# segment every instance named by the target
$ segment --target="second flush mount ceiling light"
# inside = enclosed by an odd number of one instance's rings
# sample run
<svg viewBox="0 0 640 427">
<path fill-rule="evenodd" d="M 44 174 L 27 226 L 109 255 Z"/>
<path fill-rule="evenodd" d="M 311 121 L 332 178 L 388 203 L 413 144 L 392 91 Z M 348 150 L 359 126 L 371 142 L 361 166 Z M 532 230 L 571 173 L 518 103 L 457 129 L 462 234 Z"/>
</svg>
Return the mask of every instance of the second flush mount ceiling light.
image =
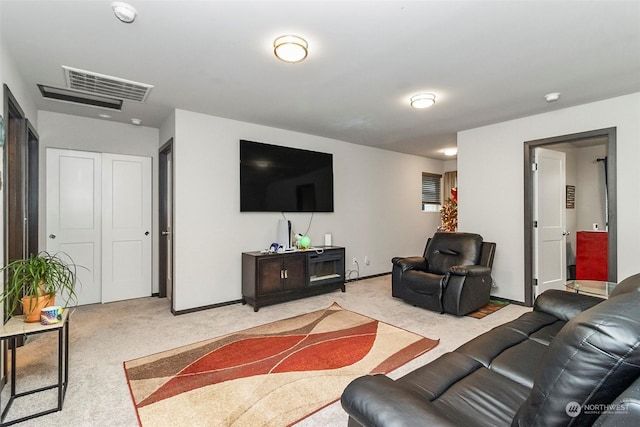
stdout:
<svg viewBox="0 0 640 427">
<path fill-rule="evenodd" d="M 296 63 L 305 59 L 308 54 L 308 45 L 307 41 L 300 37 L 293 35 L 284 35 L 275 39 L 274 43 L 274 53 L 277 58 L 285 62 L 292 63 Z"/>
</svg>

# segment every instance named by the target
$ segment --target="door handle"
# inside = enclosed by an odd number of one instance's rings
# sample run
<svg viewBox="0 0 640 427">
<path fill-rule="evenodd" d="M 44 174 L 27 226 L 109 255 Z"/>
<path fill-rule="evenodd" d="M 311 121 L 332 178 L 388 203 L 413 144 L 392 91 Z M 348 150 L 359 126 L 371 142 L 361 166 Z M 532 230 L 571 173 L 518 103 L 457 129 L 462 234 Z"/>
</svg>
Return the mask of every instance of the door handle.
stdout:
<svg viewBox="0 0 640 427">
<path fill-rule="evenodd" d="M 50 234 L 49 237 L 51 239 L 55 239 L 57 236 L 54 234 Z"/>
<path fill-rule="evenodd" d="M 144 236 L 147 236 L 151 233 L 148 231 L 147 230 L 144 234 L 146 235 Z"/>
<path fill-rule="evenodd" d="M 566 236 L 570 234 L 570 232 L 566 231 L 564 231 L 563 234 L 563 236 Z"/>
</svg>

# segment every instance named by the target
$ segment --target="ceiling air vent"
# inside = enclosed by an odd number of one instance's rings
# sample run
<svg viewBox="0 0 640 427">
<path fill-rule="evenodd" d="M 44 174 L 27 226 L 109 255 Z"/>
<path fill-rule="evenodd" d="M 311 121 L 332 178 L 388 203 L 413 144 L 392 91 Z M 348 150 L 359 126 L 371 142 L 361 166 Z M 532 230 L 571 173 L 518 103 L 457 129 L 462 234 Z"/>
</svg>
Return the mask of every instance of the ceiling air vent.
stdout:
<svg viewBox="0 0 640 427">
<path fill-rule="evenodd" d="M 122 99 L 140 102 L 145 102 L 153 86 L 146 84 L 123 79 L 83 70 L 65 66 L 62 66 L 65 76 L 65 78 L 68 88 L 89 93 L 98 94 L 114 98 Z"/>
<path fill-rule="evenodd" d="M 53 100 L 70 103 L 101 108 L 109 109 L 121 112 L 123 100 L 71 90 L 64 88 L 60 88 L 39 84 L 38 87 L 43 97 L 43 98 Z"/>
</svg>

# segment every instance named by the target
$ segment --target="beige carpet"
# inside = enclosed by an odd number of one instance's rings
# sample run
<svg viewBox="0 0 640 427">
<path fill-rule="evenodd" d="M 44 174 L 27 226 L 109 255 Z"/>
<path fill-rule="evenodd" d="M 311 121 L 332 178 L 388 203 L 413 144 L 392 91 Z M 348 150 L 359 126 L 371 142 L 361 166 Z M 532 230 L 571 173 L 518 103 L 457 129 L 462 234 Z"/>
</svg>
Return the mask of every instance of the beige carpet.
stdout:
<svg viewBox="0 0 640 427">
<path fill-rule="evenodd" d="M 459 346 L 475 336 L 493 327 L 508 321 L 531 309 L 512 304 L 482 319 L 444 315 L 417 308 L 391 297 L 390 275 L 348 283 L 346 292 L 335 292 L 262 308 L 255 314 L 251 307 L 238 304 L 177 316 L 170 314 L 168 300 L 149 297 L 130 301 L 79 307 L 71 317 L 70 334 L 69 386 L 62 411 L 23 423 L 17 426 L 41 427 L 56 425 L 68 427 L 110 426 L 117 427 L 135 427 L 138 422 L 122 366 L 122 362 L 298 315 L 326 308 L 335 301 L 344 308 L 427 337 L 441 339 L 437 347 L 391 372 L 388 376 L 396 378 Z M 31 337 L 26 345 L 18 350 L 18 387 L 24 389 L 39 385 L 46 385 L 56 381 L 56 342 L 52 333 Z M 337 401 L 298 423 L 296 427 L 346 426 L 347 417 Z M 35 397 L 19 398 L 11 409 L 10 419 L 55 401 L 55 392 L 51 397 L 48 392 Z M 2 403 L 6 404 L 9 387 L 5 386 L 2 395 Z"/>
<path fill-rule="evenodd" d="M 219 426 L 274 426 L 289 425 L 339 399 L 344 389 L 353 379 L 366 374 L 386 373 L 432 349 L 438 342 L 341 308 L 337 303 L 327 308 L 160 353 L 129 361 L 124 364 L 132 395 L 142 425 L 146 427 L 173 425 L 205 425 L 204 419 Z"/>
</svg>

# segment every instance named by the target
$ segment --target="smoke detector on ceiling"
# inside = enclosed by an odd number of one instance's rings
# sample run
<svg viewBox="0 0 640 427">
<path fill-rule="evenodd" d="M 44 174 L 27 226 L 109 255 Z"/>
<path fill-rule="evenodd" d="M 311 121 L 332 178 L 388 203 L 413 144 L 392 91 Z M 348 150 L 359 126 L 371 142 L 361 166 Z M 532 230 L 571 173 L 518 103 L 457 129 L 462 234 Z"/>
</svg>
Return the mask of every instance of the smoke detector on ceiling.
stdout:
<svg viewBox="0 0 640 427">
<path fill-rule="evenodd" d="M 550 94 L 546 94 L 545 97 L 546 102 L 553 102 L 557 101 L 560 97 L 560 93 L 548 93 Z"/>
<path fill-rule="evenodd" d="M 137 12 L 135 8 L 129 4 L 125 2 L 116 1 L 111 4 L 114 14 L 121 22 L 126 23 L 133 23 L 137 16 Z"/>
</svg>

